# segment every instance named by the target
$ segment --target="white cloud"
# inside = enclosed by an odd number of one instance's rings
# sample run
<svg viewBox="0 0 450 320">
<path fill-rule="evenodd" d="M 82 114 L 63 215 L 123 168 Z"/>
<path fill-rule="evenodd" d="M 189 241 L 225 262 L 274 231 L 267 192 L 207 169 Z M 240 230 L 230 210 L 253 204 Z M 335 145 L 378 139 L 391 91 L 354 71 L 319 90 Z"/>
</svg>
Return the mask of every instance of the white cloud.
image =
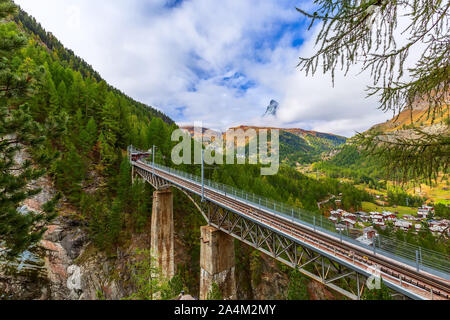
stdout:
<svg viewBox="0 0 450 320">
<path fill-rule="evenodd" d="M 172 8 L 167 8 L 164 0 L 77 0 L 15 0 L 22 8 L 35 17 L 44 27 L 95 68 L 107 81 L 136 99 L 158 108 L 178 120 L 185 122 L 203 121 L 204 125 L 218 129 L 241 124 L 261 124 L 291 127 L 298 125 L 310 129 L 347 135 L 363 130 L 390 117 L 376 109 L 377 103 L 374 99 L 366 100 L 364 90 L 369 81 L 368 76 L 338 76 L 337 86 L 333 89 L 328 76 L 307 77 L 295 67 L 300 55 L 311 53 L 311 34 L 301 29 L 287 31 L 282 39 L 274 43 L 265 41 L 267 37 L 271 37 L 281 24 L 299 22 L 301 18 L 291 1 L 225 1 L 195 0 L 185 1 Z M 268 120 L 260 118 L 271 99 L 280 101 L 280 111 L 277 119 Z M 307 40 L 300 49 L 292 47 L 292 40 L 302 34 Z M 223 77 L 231 77 L 236 74 L 245 74 L 224 85 Z M 252 84 L 245 92 L 238 88 L 250 80 Z M 183 117 L 178 115 L 182 109 Z"/>
</svg>

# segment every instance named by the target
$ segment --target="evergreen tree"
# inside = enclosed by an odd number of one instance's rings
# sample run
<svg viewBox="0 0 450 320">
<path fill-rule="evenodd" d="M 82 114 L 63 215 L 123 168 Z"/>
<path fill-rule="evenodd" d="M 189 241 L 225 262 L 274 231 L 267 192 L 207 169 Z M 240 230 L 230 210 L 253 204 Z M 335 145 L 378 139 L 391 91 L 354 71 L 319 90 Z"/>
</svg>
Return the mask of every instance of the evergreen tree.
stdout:
<svg viewBox="0 0 450 320">
<path fill-rule="evenodd" d="M 80 201 L 82 189 L 81 184 L 85 176 L 85 169 L 83 161 L 73 144 L 70 144 L 67 151 L 65 152 L 60 160 L 56 161 L 52 170 L 55 180 L 55 186 L 66 194 L 69 199 L 76 204 Z"/>
<path fill-rule="evenodd" d="M 96 88 L 97 86 L 96 95 L 93 102 L 94 106 L 93 107 L 93 114 L 97 123 L 100 123 L 101 117 L 101 110 L 104 105 L 105 105 L 107 96 L 108 96 L 108 86 L 105 81 L 100 81 L 102 82 L 97 83 Z"/>
<path fill-rule="evenodd" d="M 309 295 L 307 289 L 307 279 L 297 270 L 299 269 L 295 269 L 290 272 L 290 278 L 287 295 L 287 299 L 290 300 L 309 300 Z"/>
<path fill-rule="evenodd" d="M 45 98 L 45 103 L 47 114 L 56 113 L 58 113 L 59 109 L 59 96 L 52 78 L 52 75 L 47 64 L 44 66 L 45 74 L 43 84 L 43 94 Z"/>
<path fill-rule="evenodd" d="M 95 120 L 91 117 L 88 122 L 85 128 L 82 129 L 79 137 L 80 143 L 84 153 L 88 153 L 97 141 L 98 130 L 97 127 Z"/>
<path fill-rule="evenodd" d="M 86 79 L 85 84 L 85 93 L 86 97 L 84 109 L 84 114 L 86 118 L 93 116 L 96 111 L 97 111 L 95 107 L 95 94 L 96 96 L 95 90 L 97 89 L 96 82 L 90 77 Z"/>
<path fill-rule="evenodd" d="M 120 233 L 122 228 L 122 216 L 121 204 L 119 200 L 120 199 L 115 199 L 113 203 L 112 208 L 110 211 L 110 215 L 108 221 L 109 226 L 108 227 L 108 243 L 111 244 L 116 244 L 119 238 Z"/>
<path fill-rule="evenodd" d="M 146 183 L 139 178 L 132 186 L 131 192 L 132 196 L 132 212 L 134 219 L 136 227 L 136 231 L 139 232 L 141 231 L 149 219 L 151 210 L 151 206 L 147 203 L 149 198 L 151 198 L 146 190 Z"/>
<path fill-rule="evenodd" d="M 57 91 L 61 108 L 62 108 L 65 110 L 67 110 L 68 106 L 67 93 L 67 88 L 65 82 L 62 80 L 58 85 Z"/>
<path fill-rule="evenodd" d="M 117 138 L 120 132 L 119 124 L 120 116 L 120 110 L 118 101 L 116 97 L 113 93 L 109 93 L 105 103 L 101 110 L 101 128 L 103 132 L 107 132 L 114 136 L 114 140 L 117 141 Z"/>
<path fill-rule="evenodd" d="M 175 298 L 183 291 L 184 287 L 184 285 L 181 276 L 178 274 L 171 279 L 167 282 L 167 285 L 163 286 L 163 287 L 161 291 L 161 299 L 164 300 L 170 300 Z"/>
<path fill-rule="evenodd" d="M 168 144 L 167 128 L 162 119 L 158 118 L 153 118 L 150 123 L 150 125 L 148 129 L 147 134 L 146 144 L 150 147 L 153 145 L 157 146 L 164 156 L 169 154 L 168 149 L 169 145 Z"/>
<path fill-rule="evenodd" d="M 392 296 L 388 287 L 383 283 L 382 279 L 380 280 L 381 288 L 379 289 L 374 289 L 372 290 L 366 289 L 363 295 L 362 299 L 365 300 L 392 300 Z"/>
<path fill-rule="evenodd" d="M 73 82 L 68 92 L 68 102 L 69 112 L 73 114 L 75 114 L 78 109 L 80 108 L 84 108 L 85 106 L 85 87 L 83 79 L 80 73 L 81 72 L 74 72 Z"/>
<path fill-rule="evenodd" d="M 117 155 L 115 150 L 117 146 L 117 142 L 120 131 L 119 122 L 120 116 L 120 112 L 117 99 L 113 93 L 110 93 L 107 98 L 105 104 L 102 108 L 101 113 L 101 134 L 99 138 L 101 158 L 102 164 L 108 169 L 115 163 L 117 159 Z"/>
<path fill-rule="evenodd" d="M 108 169 L 116 162 L 117 158 L 117 156 L 114 149 L 114 144 L 115 140 L 113 135 L 112 134 L 107 132 L 108 133 L 101 132 L 99 137 L 98 144 L 99 142 L 100 152 L 101 162 L 106 169 Z"/>
<path fill-rule="evenodd" d="M 127 208 L 132 196 L 131 187 L 131 166 L 127 158 L 125 156 L 121 162 L 118 180 L 117 195 L 121 202 L 124 209 Z"/>
<path fill-rule="evenodd" d="M 213 282 L 213 283 L 209 292 L 208 291 L 207 300 L 223 300 L 223 297 L 220 289 L 217 283 L 215 282 Z"/>
<path fill-rule="evenodd" d="M 149 300 L 155 300 L 165 286 L 165 281 L 162 275 L 161 270 L 157 267 L 157 263 L 156 259 L 150 250 L 136 250 L 134 257 L 136 262 L 129 265 L 132 271 L 132 280 L 136 289 L 134 293 L 128 299 Z"/>
<path fill-rule="evenodd" d="M 54 206 L 58 200 L 58 196 L 43 206 L 44 213 L 20 213 L 17 209 L 25 199 L 39 193 L 41 189 L 29 187 L 29 183 L 45 174 L 43 170 L 33 168 L 30 159 L 18 164 L 14 157 L 27 145 L 32 145 L 37 148 L 44 140 L 39 136 L 42 132 L 41 128 L 32 118 L 26 105 L 16 106 L 21 104 L 29 91 L 32 81 L 28 74 L 20 74 L 11 63 L 14 54 L 26 44 L 25 40 L 13 24 L 4 22 L 5 18 L 16 12 L 16 8 L 10 1 L 0 0 L 0 91 L 0 235 L 1 251 L 6 251 L 8 259 L 12 259 L 29 247 L 39 241 L 45 231 L 45 225 L 55 217 Z M 51 159 L 40 158 L 41 163 L 47 162 Z"/>
</svg>

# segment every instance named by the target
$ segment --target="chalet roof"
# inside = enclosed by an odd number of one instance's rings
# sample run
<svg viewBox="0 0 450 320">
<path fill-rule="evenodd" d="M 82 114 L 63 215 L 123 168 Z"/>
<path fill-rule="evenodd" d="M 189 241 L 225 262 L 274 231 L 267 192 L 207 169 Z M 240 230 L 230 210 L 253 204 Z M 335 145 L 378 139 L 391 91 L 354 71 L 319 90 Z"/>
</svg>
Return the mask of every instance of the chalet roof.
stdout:
<svg viewBox="0 0 450 320">
<path fill-rule="evenodd" d="M 430 231 L 435 232 L 442 232 L 440 233 L 444 232 L 445 228 L 446 230 L 446 227 L 435 225 L 434 225 L 430 227 Z"/>
<path fill-rule="evenodd" d="M 199 300 L 195 298 L 190 295 L 185 295 L 184 293 L 180 293 L 180 295 L 176 298 L 173 300 Z"/>
<path fill-rule="evenodd" d="M 348 212 L 344 212 L 342 215 L 342 216 L 347 217 L 347 216 L 350 217 L 354 217 L 357 215 Z"/>
<path fill-rule="evenodd" d="M 357 222 L 351 219 L 346 218 L 341 221 L 352 223 L 350 224 L 354 224 Z"/>
<path fill-rule="evenodd" d="M 398 227 L 408 227 L 412 226 L 412 223 L 404 220 L 400 220 L 396 221 L 394 225 Z"/>
</svg>

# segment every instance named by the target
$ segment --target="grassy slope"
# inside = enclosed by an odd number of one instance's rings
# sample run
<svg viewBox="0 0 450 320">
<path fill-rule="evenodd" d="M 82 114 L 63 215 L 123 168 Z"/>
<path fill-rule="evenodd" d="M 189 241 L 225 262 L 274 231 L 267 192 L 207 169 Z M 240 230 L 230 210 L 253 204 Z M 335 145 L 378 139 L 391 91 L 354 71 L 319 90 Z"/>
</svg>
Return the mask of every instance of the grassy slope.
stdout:
<svg viewBox="0 0 450 320">
<path fill-rule="evenodd" d="M 368 202 L 362 202 L 363 211 L 368 212 L 376 211 L 380 212 L 384 211 L 397 212 L 399 213 L 398 217 L 403 217 L 401 216 L 408 215 L 417 216 L 417 209 L 408 207 L 400 206 L 393 207 L 387 206 L 380 206 L 376 204 Z"/>
</svg>

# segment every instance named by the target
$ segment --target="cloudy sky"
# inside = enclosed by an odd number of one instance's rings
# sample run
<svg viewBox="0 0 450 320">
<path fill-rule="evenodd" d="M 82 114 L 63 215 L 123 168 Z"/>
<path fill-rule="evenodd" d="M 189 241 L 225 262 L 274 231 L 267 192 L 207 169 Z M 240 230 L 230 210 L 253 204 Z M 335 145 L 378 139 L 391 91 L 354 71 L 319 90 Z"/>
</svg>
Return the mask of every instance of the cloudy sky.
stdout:
<svg viewBox="0 0 450 320">
<path fill-rule="evenodd" d="M 337 74 L 336 86 L 332 87 L 330 77 L 319 74 L 313 77 L 308 77 L 296 68 L 299 56 L 309 56 L 313 51 L 314 30 L 308 31 L 305 22 L 295 8 L 309 6 L 306 2 L 287 0 L 184 0 L 14 0 L 26 11 L 37 19 L 47 31 L 51 32 L 67 47 L 83 58 L 97 70 L 105 80 L 134 98 L 161 110 L 180 124 L 188 124 L 202 120 L 205 127 L 222 130 L 232 126 L 246 124 L 296 127 L 351 136 L 391 117 L 377 109 L 377 99 L 366 99 L 364 89 L 370 83 L 368 74 L 357 75 L 357 69 L 345 78 Z M 261 118 L 272 98 L 280 102 L 280 109 L 276 118 Z"/>
</svg>

